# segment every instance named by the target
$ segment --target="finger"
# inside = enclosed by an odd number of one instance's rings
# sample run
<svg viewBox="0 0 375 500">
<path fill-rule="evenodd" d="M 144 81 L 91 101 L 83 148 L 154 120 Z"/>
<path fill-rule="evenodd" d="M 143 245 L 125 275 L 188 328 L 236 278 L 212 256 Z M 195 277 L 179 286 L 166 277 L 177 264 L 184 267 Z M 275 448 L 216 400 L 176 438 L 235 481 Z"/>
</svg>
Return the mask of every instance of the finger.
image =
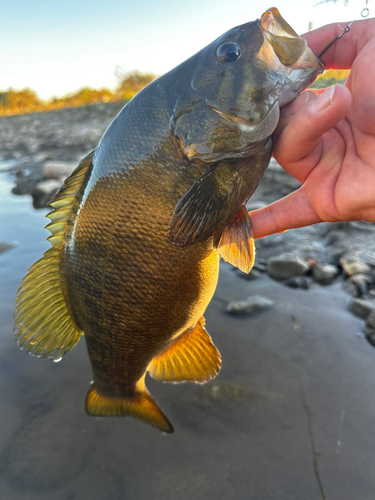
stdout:
<svg viewBox="0 0 375 500">
<path fill-rule="evenodd" d="M 350 69 L 354 60 L 359 52 L 368 41 L 375 36 L 375 19 L 366 19 L 368 20 L 354 21 L 350 28 L 350 31 L 332 45 L 322 57 L 327 69 Z M 327 46 L 331 42 L 339 35 L 344 33 L 340 26 L 343 28 L 349 24 L 348 22 L 331 24 L 307 33 L 302 36 L 307 42 L 312 51 L 318 56 Z"/>
<path fill-rule="evenodd" d="M 332 128 L 345 116 L 351 105 L 351 93 L 344 85 L 335 85 L 327 89 L 318 98 L 313 92 L 307 92 L 303 94 L 292 103 L 283 108 L 280 120 L 274 135 L 274 155 L 279 164 L 289 173 L 298 180 L 303 183 L 311 171 L 319 162 L 322 152 L 322 136 Z M 308 98 L 303 95 L 308 93 Z"/>
<path fill-rule="evenodd" d="M 279 232 L 289 229 L 302 227 L 314 224 L 322 221 L 318 216 L 310 204 L 306 195 L 303 186 L 300 189 L 266 207 L 253 211 L 249 213 L 253 235 L 255 239 Z"/>
</svg>

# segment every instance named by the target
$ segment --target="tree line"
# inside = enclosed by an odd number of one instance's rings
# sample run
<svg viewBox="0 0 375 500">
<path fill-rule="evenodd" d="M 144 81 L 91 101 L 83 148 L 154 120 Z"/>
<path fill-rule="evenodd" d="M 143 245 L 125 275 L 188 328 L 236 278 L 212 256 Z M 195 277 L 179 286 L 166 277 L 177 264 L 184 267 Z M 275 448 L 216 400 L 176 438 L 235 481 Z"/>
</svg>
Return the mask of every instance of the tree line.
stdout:
<svg viewBox="0 0 375 500">
<path fill-rule="evenodd" d="M 129 100 L 147 85 L 157 77 L 151 73 L 142 73 L 138 71 L 132 72 L 120 75 L 118 87 L 113 91 L 105 88 L 99 89 L 93 89 L 89 87 L 85 87 L 75 92 L 62 97 L 55 97 L 49 100 L 41 100 L 35 91 L 27 88 L 20 90 L 15 90 L 10 88 L 6 91 L 0 93 L 0 115 L 7 116 L 18 114 L 56 110 L 69 107 L 75 107 L 103 103 L 107 103 L 122 100 Z M 311 87 L 313 88 L 323 88 L 336 83 L 343 83 L 349 74 L 349 70 L 326 70 Z"/>
</svg>

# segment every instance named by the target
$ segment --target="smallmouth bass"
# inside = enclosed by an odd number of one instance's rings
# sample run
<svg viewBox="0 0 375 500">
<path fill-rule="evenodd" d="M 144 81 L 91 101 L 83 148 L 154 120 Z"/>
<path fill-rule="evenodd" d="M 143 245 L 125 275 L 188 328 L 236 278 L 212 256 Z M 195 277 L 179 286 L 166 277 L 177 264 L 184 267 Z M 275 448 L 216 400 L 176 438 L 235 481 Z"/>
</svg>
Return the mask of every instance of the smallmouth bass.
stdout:
<svg viewBox="0 0 375 500">
<path fill-rule="evenodd" d="M 147 390 L 144 382 L 146 373 L 165 382 L 205 382 L 219 374 L 221 357 L 206 330 L 203 315 L 216 287 L 220 256 L 245 272 L 249 272 L 255 258 L 249 217 L 244 205 L 256 188 L 270 160 L 272 149 L 271 135 L 277 125 L 280 107 L 293 99 L 323 71 L 323 65 L 273 7 L 257 20 L 232 29 L 170 72 L 151 83 L 127 104 L 108 128 L 96 149 L 83 160 L 52 200 L 49 225 L 51 248 L 30 268 L 18 291 L 15 316 L 15 331 L 19 347 L 29 353 L 59 360 L 85 335 L 94 377 L 86 399 L 86 409 L 90 415 L 133 416 L 169 433 L 174 428 Z"/>
</svg>

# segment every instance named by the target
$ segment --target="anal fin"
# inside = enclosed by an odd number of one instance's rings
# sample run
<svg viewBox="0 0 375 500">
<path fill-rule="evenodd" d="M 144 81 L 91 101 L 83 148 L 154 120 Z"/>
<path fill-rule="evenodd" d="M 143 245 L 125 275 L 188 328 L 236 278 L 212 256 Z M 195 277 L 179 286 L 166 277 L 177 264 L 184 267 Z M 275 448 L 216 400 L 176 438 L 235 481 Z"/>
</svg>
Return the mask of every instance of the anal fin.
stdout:
<svg viewBox="0 0 375 500">
<path fill-rule="evenodd" d="M 187 381 L 203 383 L 213 378 L 219 373 L 221 366 L 221 356 L 204 327 L 204 318 L 202 317 L 198 322 L 195 328 L 185 332 L 176 339 L 175 338 L 166 349 L 153 358 L 148 368 L 150 374 L 153 378 L 167 382 L 173 382 L 177 383 Z"/>
<path fill-rule="evenodd" d="M 86 398 L 86 410 L 90 415 L 97 416 L 130 416 L 143 421 L 159 429 L 164 432 L 171 433 L 175 430 L 156 402 L 149 393 L 144 385 L 143 378 L 140 381 L 143 388 L 132 397 L 112 397 L 101 392 L 96 388 L 94 381 L 91 385 Z"/>
<path fill-rule="evenodd" d="M 223 259 L 236 267 L 245 273 L 249 273 L 253 266 L 255 259 L 255 247 L 251 228 L 250 219 L 246 207 L 242 206 L 234 219 L 224 230 L 220 238 L 218 245 L 218 250 Z"/>
</svg>

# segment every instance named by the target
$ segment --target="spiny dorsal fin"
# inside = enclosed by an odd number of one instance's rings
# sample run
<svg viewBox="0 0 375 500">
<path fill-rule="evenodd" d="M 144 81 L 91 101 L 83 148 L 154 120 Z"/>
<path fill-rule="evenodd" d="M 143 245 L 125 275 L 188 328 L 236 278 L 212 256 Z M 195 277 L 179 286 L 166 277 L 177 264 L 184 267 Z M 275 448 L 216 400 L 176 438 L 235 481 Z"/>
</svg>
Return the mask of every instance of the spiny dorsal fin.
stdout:
<svg viewBox="0 0 375 500">
<path fill-rule="evenodd" d="M 187 331 L 181 335 L 175 340 L 162 352 L 153 358 L 148 368 L 150 374 L 153 378 L 167 382 L 183 382 L 187 381 L 203 383 L 213 378 L 219 373 L 221 366 L 221 356 L 204 327 L 204 318 L 202 317 L 198 322 L 195 328 Z"/>
<path fill-rule="evenodd" d="M 254 265 L 255 257 L 255 248 L 249 216 L 245 206 L 242 206 L 233 221 L 226 227 L 221 236 L 218 246 L 218 250 L 223 259 L 244 272 L 248 274 Z"/>
<path fill-rule="evenodd" d="M 174 430 L 172 425 L 156 402 L 149 393 L 144 385 L 144 376 L 137 384 L 138 392 L 132 397 L 127 397 L 119 398 L 107 395 L 99 391 L 95 386 L 94 381 L 91 385 L 87 395 L 86 404 L 86 410 L 90 415 L 97 416 L 131 416 L 147 423 L 167 433 L 172 433 Z M 140 384 L 143 387 L 139 388 Z"/>
<path fill-rule="evenodd" d="M 67 179 L 62 187 L 49 203 L 55 208 L 48 216 L 52 222 L 46 226 L 53 233 L 48 239 L 53 247 L 48 250 L 43 257 L 32 266 L 21 283 L 17 294 L 15 316 L 15 332 L 18 345 L 21 349 L 36 356 L 50 357 L 56 361 L 61 359 L 66 352 L 75 346 L 82 334 L 75 322 L 69 305 L 64 278 L 60 270 L 60 263 L 63 256 L 64 244 L 69 236 L 92 163 L 93 152 L 89 154 Z"/>
</svg>

